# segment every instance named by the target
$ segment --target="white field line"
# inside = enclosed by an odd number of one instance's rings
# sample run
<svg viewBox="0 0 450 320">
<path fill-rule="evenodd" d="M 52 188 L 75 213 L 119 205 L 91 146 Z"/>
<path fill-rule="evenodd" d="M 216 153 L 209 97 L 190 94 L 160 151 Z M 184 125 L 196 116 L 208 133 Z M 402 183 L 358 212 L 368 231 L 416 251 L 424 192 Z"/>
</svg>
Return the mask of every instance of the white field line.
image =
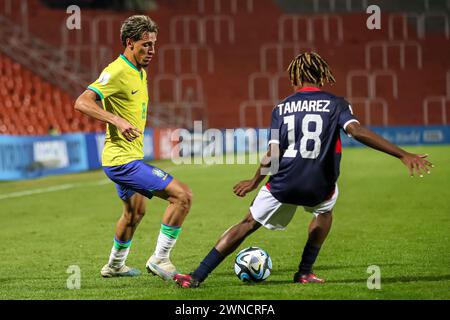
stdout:
<svg viewBox="0 0 450 320">
<path fill-rule="evenodd" d="M 15 192 L 6 194 L 0 195 L 0 200 L 8 199 L 13 198 L 19 198 L 25 196 L 53 192 L 70 189 L 78 187 L 92 186 L 105 185 L 113 182 L 108 179 L 102 179 L 100 180 L 82 183 L 66 184 L 58 185 L 45 188 L 42 188 L 24 191 Z M 176 165 L 172 167 L 165 168 L 162 170 L 169 172 L 169 173 L 174 171 L 178 168 Z"/>
<path fill-rule="evenodd" d="M 64 190 L 70 189 L 76 186 L 74 185 L 76 184 L 62 184 L 64 185 L 59 185 L 46 188 L 43 188 L 31 190 L 16 192 L 0 195 L 0 200 L 20 197 L 37 194 L 45 193 Z"/>
</svg>

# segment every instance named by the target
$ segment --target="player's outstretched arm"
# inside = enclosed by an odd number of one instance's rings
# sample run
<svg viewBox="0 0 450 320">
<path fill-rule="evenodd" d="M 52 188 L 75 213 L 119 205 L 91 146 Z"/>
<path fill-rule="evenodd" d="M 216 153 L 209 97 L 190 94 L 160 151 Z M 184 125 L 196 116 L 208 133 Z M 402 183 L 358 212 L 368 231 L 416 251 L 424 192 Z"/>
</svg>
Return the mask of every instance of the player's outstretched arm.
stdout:
<svg viewBox="0 0 450 320">
<path fill-rule="evenodd" d="M 132 125 L 127 121 L 122 118 L 115 115 L 99 107 L 96 103 L 96 93 L 90 90 L 86 90 L 76 100 L 74 108 L 78 111 L 89 116 L 101 121 L 106 122 L 117 127 L 123 136 L 130 142 L 139 137 L 142 132 Z"/>
<path fill-rule="evenodd" d="M 237 196 L 244 197 L 248 193 L 256 189 L 259 185 L 265 178 L 267 173 L 265 175 L 263 169 L 267 169 L 267 168 L 271 167 L 272 161 L 272 157 L 279 157 L 279 144 L 271 144 L 268 151 L 262 160 L 253 178 L 249 180 L 245 180 L 241 181 L 233 187 L 233 191 Z"/>
<path fill-rule="evenodd" d="M 408 168 L 410 175 L 414 177 L 414 172 L 422 178 L 425 172 L 430 174 L 430 170 L 433 166 L 432 163 L 426 160 L 427 154 L 414 154 L 406 151 L 391 143 L 374 132 L 362 126 L 356 122 L 352 122 L 347 126 L 346 131 L 360 142 L 374 149 L 384 152 L 400 159 L 404 165 Z"/>
</svg>

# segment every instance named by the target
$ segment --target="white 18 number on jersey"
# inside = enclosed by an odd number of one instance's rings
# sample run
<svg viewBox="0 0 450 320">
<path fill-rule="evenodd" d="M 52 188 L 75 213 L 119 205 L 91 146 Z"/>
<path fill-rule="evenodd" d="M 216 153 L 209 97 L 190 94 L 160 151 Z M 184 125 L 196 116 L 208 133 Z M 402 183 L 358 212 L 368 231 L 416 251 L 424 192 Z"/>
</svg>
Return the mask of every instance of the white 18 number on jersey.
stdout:
<svg viewBox="0 0 450 320">
<path fill-rule="evenodd" d="M 323 125 L 323 121 L 320 115 L 314 114 L 308 114 L 304 116 L 302 123 L 302 130 L 303 136 L 300 142 L 300 154 L 302 158 L 311 159 L 315 159 L 319 156 L 321 148 L 321 144 L 320 135 L 322 133 Z M 288 139 L 289 145 L 283 156 L 283 157 L 294 158 L 297 154 L 297 150 L 295 150 L 295 115 L 292 115 L 284 117 L 284 124 L 287 124 L 288 134 Z M 307 140 L 314 140 L 314 148 L 308 152 L 307 147 Z M 309 131 L 309 125 L 313 121 L 315 124 L 315 131 Z"/>
</svg>

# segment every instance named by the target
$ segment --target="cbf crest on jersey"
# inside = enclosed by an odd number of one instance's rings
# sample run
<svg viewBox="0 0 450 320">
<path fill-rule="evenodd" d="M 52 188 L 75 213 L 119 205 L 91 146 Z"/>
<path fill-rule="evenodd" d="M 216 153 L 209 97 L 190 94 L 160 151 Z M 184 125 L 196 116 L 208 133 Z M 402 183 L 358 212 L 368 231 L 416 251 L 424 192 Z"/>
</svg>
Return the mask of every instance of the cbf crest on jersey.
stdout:
<svg viewBox="0 0 450 320">
<path fill-rule="evenodd" d="M 167 173 L 166 173 L 163 171 L 157 168 L 153 168 L 152 171 L 152 173 L 156 176 L 161 177 L 159 178 L 165 179 L 167 177 Z"/>
</svg>

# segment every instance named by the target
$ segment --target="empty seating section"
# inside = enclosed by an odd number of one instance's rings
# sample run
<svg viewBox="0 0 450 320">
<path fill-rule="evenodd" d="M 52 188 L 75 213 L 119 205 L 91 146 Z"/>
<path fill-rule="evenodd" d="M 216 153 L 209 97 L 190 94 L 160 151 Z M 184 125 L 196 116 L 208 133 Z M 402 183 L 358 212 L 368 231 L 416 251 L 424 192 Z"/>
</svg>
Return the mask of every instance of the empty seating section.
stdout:
<svg viewBox="0 0 450 320">
<path fill-rule="evenodd" d="M 436 124 L 434 123 L 443 124 L 448 124 L 448 115 L 450 112 L 450 70 L 448 70 L 446 76 L 446 94 L 441 96 L 429 96 L 424 99 L 423 104 L 423 114 L 424 124 Z"/>
<path fill-rule="evenodd" d="M 294 42 L 301 41 L 311 43 L 319 42 L 323 41 L 329 43 L 334 43 L 338 44 L 343 42 L 343 21 L 341 16 L 335 15 L 300 16 L 298 15 L 284 15 L 278 18 L 278 40 L 280 43 L 287 42 Z"/>
<path fill-rule="evenodd" d="M 443 32 L 446 38 L 449 39 L 450 35 L 449 15 L 445 12 L 424 12 L 422 13 L 406 13 L 390 14 L 388 25 L 389 39 L 392 40 L 425 39 L 428 31 L 433 31 L 433 27 L 440 26 L 440 28 Z"/>
<path fill-rule="evenodd" d="M 148 70 L 150 101 L 150 124 L 154 126 L 175 126 L 192 127 L 193 120 L 204 120 L 204 126 L 226 128 L 239 126 L 264 127 L 269 125 L 272 108 L 284 97 L 292 93 L 286 69 L 292 58 L 302 51 L 317 51 L 329 62 L 337 81 L 336 85 L 324 89 L 346 97 L 363 124 L 376 126 L 397 125 L 448 124 L 450 120 L 450 61 L 446 57 L 450 57 L 450 1 L 412 0 L 399 5 L 399 1 L 375 0 L 369 3 L 383 5 L 381 30 L 367 30 L 366 23 L 368 15 L 365 11 L 368 1 L 352 0 L 275 1 L 271 0 L 160 0 L 158 10 L 147 12 L 159 25 L 157 53 Z M 56 125 L 61 132 L 103 130 L 104 124 L 89 119 L 73 111 L 73 96 L 50 84 L 4 55 L 0 56 L 0 133 L 19 134 L 46 134 L 50 125 Z M 30 31 L 43 40 L 56 46 L 68 57 L 87 69 L 86 86 L 95 79 L 103 68 L 123 50 L 119 36 L 120 26 L 124 19 L 134 13 L 82 9 L 82 30 L 68 30 L 65 25 L 66 11 L 45 9 L 39 0 L 29 0 L 29 11 L 37 12 L 26 23 Z M 16 23 L 22 23 L 22 15 L 0 8 L 0 14 L 9 14 Z"/>
<path fill-rule="evenodd" d="M 36 134 L 40 135 L 48 133 L 50 126 L 56 127 L 61 133 L 79 131 L 99 131 L 104 129 L 101 123 L 82 116 L 73 109 L 74 98 L 69 95 L 58 88 L 43 80 L 8 57 L 0 54 L 0 134 L 12 134 L 23 135 Z"/>
<path fill-rule="evenodd" d="M 254 1 L 256 0 L 198 0 L 197 3 L 198 13 L 202 14 L 206 13 L 223 14 L 225 13 L 230 14 L 237 14 L 242 12 L 253 13 Z"/>
<path fill-rule="evenodd" d="M 347 98 L 352 105 L 354 112 L 364 124 L 377 126 L 398 125 L 449 124 L 448 114 L 450 103 L 450 70 L 444 80 L 450 62 L 445 57 L 450 55 L 449 18 L 450 1 L 448 8 L 441 11 L 399 13 L 394 11 L 382 14 L 382 29 L 370 31 L 366 27 L 367 15 L 359 13 L 348 13 L 354 10 L 355 1 L 315 0 L 310 12 L 319 12 L 324 9 L 321 15 L 307 14 L 283 14 L 278 17 L 277 34 L 278 42 L 264 43 L 260 44 L 260 69 L 248 75 L 248 96 L 240 105 L 240 125 L 268 126 L 270 115 L 264 108 L 270 109 L 270 100 L 274 106 L 284 95 L 289 84 L 286 75 L 282 77 L 289 62 L 295 54 L 306 49 L 317 50 L 329 63 L 338 82 L 334 88 L 325 88 Z M 327 11 L 333 8 L 344 13 L 337 15 Z M 431 2 L 424 1 L 424 6 L 431 8 Z M 250 110 L 254 113 L 249 116 Z"/>
</svg>

